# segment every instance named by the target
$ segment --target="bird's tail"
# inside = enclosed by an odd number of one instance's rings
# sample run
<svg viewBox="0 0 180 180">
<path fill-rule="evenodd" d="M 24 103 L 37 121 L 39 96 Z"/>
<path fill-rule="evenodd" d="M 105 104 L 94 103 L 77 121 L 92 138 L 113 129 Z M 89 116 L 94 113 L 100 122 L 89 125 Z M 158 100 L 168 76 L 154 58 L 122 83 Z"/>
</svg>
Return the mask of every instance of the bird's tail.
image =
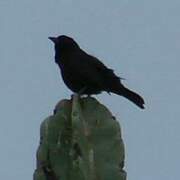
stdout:
<svg viewBox="0 0 180 180">
<path fill-rule="evenodd" d="M 121 85 L 121 87 L 116 90 L 113 90 L 112 92 L 122 96 L 128 99 L 134 103 L 135 104 L 142 109 L 144 109 L 144 105 L 145 103 L 142 97 L 136 93 L 132 91 Z"/>
</svg>

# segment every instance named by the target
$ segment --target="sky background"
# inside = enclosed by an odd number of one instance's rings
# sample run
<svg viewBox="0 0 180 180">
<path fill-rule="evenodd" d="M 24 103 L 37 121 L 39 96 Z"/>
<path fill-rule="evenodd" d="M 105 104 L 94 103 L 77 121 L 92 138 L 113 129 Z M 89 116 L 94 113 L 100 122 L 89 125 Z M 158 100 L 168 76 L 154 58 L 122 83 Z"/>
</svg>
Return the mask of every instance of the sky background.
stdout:
<svg viewBox="0 0 180 180">
<path fill-rule="evenodd" d="M 116 74 L 127 79 L 123 82 L 130 88 L 140 93 L 146 101 L 146 110 L 141 110 L 125 99 L 116 95 L 109 96 L 106 92 L 96 97 L 99 101 L 108 107 L 121 123 L 122 133 L 126 148 L 126 157 L 125 168 L 129 180 L 171 180 L 179 179 L 180 155 L 180 122 L 179 118 L 180 66 L 180 0 L 153 0 L 149 1 L 139 0 L 123 0 L 117 1 L 93 0 L 89 1 L 79 0 L 53 0 L 49 1 L 39 0 L 17 0 L 0 0 L 0 7 L 0 100 L 1 125 L 0 130 L 0 179 L 6 179 L 31 180 L 36 164 L 36 153 L 39 143 L 39 128 L 41 123 L 47 116 L 51 115 L 55 105 L 60 99 L 70 98 L 71 92 L 63 83 L 57 67 L 54 62 L 54 52 L 53 45 L 46 37 L 64 34 L 74 37 L 83 49 L 102 60 L 107 65 L 115 70 Z"/>
</svg>

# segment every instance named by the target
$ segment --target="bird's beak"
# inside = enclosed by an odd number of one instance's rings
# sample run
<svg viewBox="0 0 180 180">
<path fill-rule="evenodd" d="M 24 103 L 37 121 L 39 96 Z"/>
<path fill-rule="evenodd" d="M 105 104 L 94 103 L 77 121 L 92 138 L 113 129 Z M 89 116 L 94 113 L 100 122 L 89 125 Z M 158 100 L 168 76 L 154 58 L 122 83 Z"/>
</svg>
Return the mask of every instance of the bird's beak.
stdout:
<svg viewBox="0 0 180 180">
<path fill-rule="evenodd" d="M 53 37 L 48 37 L 48 39 L 50 39 L 53 43 L 57 43 L 58 39 L 59 38 Z"/>
</svg>

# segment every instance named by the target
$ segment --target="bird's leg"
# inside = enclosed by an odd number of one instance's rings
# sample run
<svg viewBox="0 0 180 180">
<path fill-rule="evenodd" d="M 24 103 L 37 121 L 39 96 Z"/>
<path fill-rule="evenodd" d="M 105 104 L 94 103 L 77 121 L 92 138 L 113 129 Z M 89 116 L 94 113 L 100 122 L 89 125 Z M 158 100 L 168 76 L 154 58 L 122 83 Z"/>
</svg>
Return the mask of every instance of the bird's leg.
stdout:
<svg viewBox="0 0 180 180">
<path fill-rule="evenodd" d="M 72 94 L 71 98 L 72 100 L 75 95 L 78 99 L 79 98 L 82 96 L 80 95 L 84 95 L 83 94 L 86 89 L 86 87 L 82 87 L 84 88 L 80 89 L 80 91 L 76 93 Z"/>
<path fill-rule="evenodd" d="M 78 93 L 79 97 L 80 96 L 83 94 L 87 87 L 84 87 L 81 89 L 80 90 Z"/>
</svg>

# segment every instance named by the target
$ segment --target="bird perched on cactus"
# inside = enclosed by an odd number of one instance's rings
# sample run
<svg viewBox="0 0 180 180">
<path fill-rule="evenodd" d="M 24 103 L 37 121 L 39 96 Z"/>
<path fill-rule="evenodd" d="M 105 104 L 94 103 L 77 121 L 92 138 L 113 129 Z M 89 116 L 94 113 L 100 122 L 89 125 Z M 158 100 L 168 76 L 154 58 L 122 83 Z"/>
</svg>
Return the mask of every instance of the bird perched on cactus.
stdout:
<svg viewBox="0 0 180 180">
<path fill-rule="evenodd" d="M 91 55 L 90 55 L 80 48 L 80 47 L 73 38 L 63 35 L 56 37 L 48 37 L 54 43 L 55 47 L 55 61 L 58 65 L 61 71 L 61 74 L 64 82 L 67 86 L 70 89 L 75 93 L 91 95 L 92 94 L 98 94 L 103 91 L 115 93 L 128 99 L 139 107 L 144 109 L 144 101 L 142 97 L 136 93 L 130 90 L 123 85 L 120 77 L 116 76 L 113 70 L 107 67 L 97 58 Z"/>
</svg>

